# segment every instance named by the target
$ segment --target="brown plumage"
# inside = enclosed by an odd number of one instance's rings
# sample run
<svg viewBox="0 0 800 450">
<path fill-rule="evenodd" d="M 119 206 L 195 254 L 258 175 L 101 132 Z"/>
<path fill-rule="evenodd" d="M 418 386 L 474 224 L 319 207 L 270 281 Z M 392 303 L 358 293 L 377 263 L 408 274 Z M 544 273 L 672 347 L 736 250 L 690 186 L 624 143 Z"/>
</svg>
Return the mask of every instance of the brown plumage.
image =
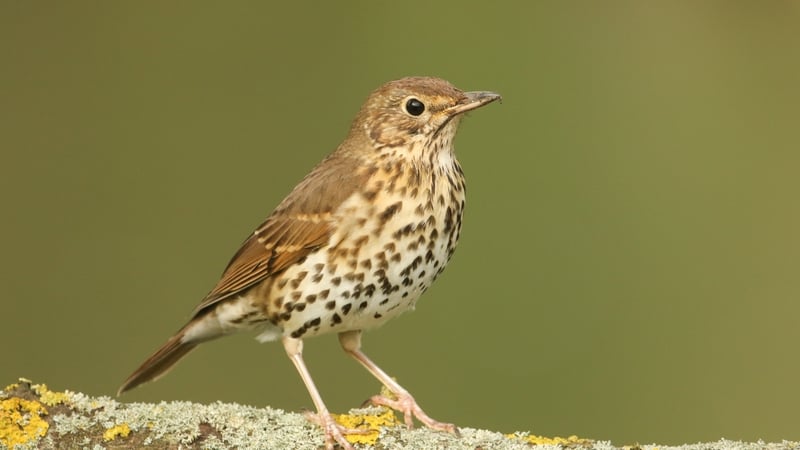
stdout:
<svg viewBox="0 0 800 450">
<path fill-rule="evenodd" d="M 325 432 L 326 444 L 330 449 L 335 441 L 349 449 L 344 430 L 332 420 L 302 360 L 302 338 L 332 332 L 338 333 L 343 349 L 368 369 L 395 395 L 393 399 L 377 396 L 371 401 L 403 411 L 410 427 L 414 416 L 432 428 L 454 432 L 455 426 L 434 421 L 420 409 L 411 395 L 360 352 L 360 333 L 414 307 L 416 301 L 442 271 L 453 252 L 460 233 L 465 194 L 464 176 L 453 152 L 452 143 L 462 113 L 499 99 L 499 95 L 489 92 L 462 92 L 442 79 L 414 77 L 389 82 L 371 94 L 356 117 L 345 141 L 316 167 L 289 194 L 245 242 L 231 260 L 218 283 L 195 310 L 192 319 L 162 347 L 151 356 L 121 385 L 118 394 L 160 377 L 199 343 L 238 331 L 259 330 L 259 341 L 280 340 L 304 381 L 317 408 L 317 417 Z"/>
</svg>

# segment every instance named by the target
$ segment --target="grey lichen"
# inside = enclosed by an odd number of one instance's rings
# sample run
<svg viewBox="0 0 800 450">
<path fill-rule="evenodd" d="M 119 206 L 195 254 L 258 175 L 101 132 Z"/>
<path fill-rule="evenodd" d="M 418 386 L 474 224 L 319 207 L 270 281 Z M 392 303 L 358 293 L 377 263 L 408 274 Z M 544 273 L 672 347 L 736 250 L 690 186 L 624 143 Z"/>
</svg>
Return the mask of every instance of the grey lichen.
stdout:
<svg viewBox="0 0 800 450">
<path fill-rule="evenodd" d="M 207 405 L 188 402 L 134 403 L 120 403 L 108 397 L 90 397 L 82 393 L 49 391 L 45 385 L 34 385 L 25 379 L 0 391 L 0 449 L 124 449 L 146 447 L 156 449 L 282 449 L 315 450 L 323 446 L 323 434 L 302 415 L 271 408 L 259 408 L 218 402 Z M 540 438 L 521 433 L 510 435 L 479 429 L 462 428 L 459 436 L 423 429 L 408 430 L 398 423 L 394 424 L 392 415 L 379 408 L 352 410 L 346 417 L 371 426 L 375 436 L 354 446 L 360 449 L 493 449 L 520 450 L 535 447 L 542 450 L 570 448 L 617 449 L 611 443 L 574 438 Z M 722 440 L 717 442 L 676 447 L 651 445 L 629 446 L 624 448 L 647 450 L 707 450 L 714 449 L 737 450 L 769 450 L 800 449 L 798 442 L 764 443 L 750 443 Z M 27 432 L 24 425 L 35 422 L 47 429 L 45 434 Z M 391 425 L 385 425 L 388 416 Z"/>
</svg>

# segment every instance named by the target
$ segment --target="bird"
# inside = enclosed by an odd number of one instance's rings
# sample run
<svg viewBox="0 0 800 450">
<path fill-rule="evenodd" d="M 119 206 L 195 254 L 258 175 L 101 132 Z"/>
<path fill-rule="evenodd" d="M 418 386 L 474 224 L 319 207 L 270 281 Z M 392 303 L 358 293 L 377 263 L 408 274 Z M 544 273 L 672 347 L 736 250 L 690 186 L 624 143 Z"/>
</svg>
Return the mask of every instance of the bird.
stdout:
<svg viewBox="0 0 800 450">
<path fill-rule="evenodd" d="M 370 94 L 355 117 L 344 141 L 305 176 L 242 245 L 231 259 L 217 284 L 194 310 L 189 321 L 124 381 L 117 396 L 145 382 L 158 379 L 201 343 L 234 333 L 252 331 L 259 342 L 280 341 L 303 381 L 317 410 L 310 418 L 323 428 L 326 448 L 352 448 L 344 436 L 357 431 L 342 427 L 332 418 L 303 360 L 303 343 L 306 338 L 337 332 L 341 347 L 384 385 L 388 393 L 371 397 L 370 402 L 403 412 L 405 424 L 411 429 L 414 417 L 431 429 L 457 433 L 455 425 L 434 420 L 423 411 L 412 395 L 361 351 L 362 334 L 413 308 L 420 297 L 442 272 L 452 256 L 461 233 L 466 188 L 464 174 L 454 152 L 453 142 L 463 114 L 502 98 L 491 91 L 464 92 L 443 79 L 432 77 L 407 77 L 385 83 Z"/>
</svg>

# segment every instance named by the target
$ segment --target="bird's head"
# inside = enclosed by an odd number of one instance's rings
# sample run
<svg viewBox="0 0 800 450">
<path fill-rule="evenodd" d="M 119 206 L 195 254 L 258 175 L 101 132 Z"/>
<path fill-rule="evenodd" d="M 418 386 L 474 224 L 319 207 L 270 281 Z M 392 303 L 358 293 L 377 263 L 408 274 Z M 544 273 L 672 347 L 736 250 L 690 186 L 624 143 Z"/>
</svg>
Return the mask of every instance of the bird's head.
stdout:
<svg viewBox="0 0 800 450">
<path fill-rule="evenodd" d="M 351 135 L 364 133 L 371 142 L 373 148 L 378 150 L 405 147 L 410 149 L 421 146 L 427 148 L 438 142 L 450 142 L 455 134 L 461 115 L 466 112 L 480 107 L 501 98 L 499 94 L 484 91 L 472 92 L 463 92 L 444 80 L 430 77 L 409 77 L 386 83 L 371 93 L 361 109 L 353 124 Z"/>
</svg>

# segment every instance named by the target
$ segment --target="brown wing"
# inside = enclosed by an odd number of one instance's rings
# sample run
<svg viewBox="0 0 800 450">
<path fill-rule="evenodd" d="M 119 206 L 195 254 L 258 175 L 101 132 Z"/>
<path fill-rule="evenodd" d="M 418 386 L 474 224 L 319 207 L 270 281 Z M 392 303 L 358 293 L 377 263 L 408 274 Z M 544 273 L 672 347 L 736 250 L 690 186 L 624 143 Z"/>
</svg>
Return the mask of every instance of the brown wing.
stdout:
<svg viewBox="0 0 800 450">
<path fill-rule="evenodd" d="M 334 153 L 325 160 L 303 179 L 271 215 L 242 246 L 229 263 L 220 281 L 195 310 L 195 313 L 248 288 L 272 275 L 280 272 L 327 243 L 334 229 L 331 213 L 360 186 L 364 184 L 372 171 L 357 171 L 358 160 Z"/>
<path fill-rule="evenodd" d="M 316 223 L 288 218 L 270 218 L 245 242 L 229 264 L 219 282 L 195 310 L 195 313 L 213 304 L 245 289 L 284 269 L 325 244 L 329 239 L 332 228 L 330 223 Z"/>
</svg>

